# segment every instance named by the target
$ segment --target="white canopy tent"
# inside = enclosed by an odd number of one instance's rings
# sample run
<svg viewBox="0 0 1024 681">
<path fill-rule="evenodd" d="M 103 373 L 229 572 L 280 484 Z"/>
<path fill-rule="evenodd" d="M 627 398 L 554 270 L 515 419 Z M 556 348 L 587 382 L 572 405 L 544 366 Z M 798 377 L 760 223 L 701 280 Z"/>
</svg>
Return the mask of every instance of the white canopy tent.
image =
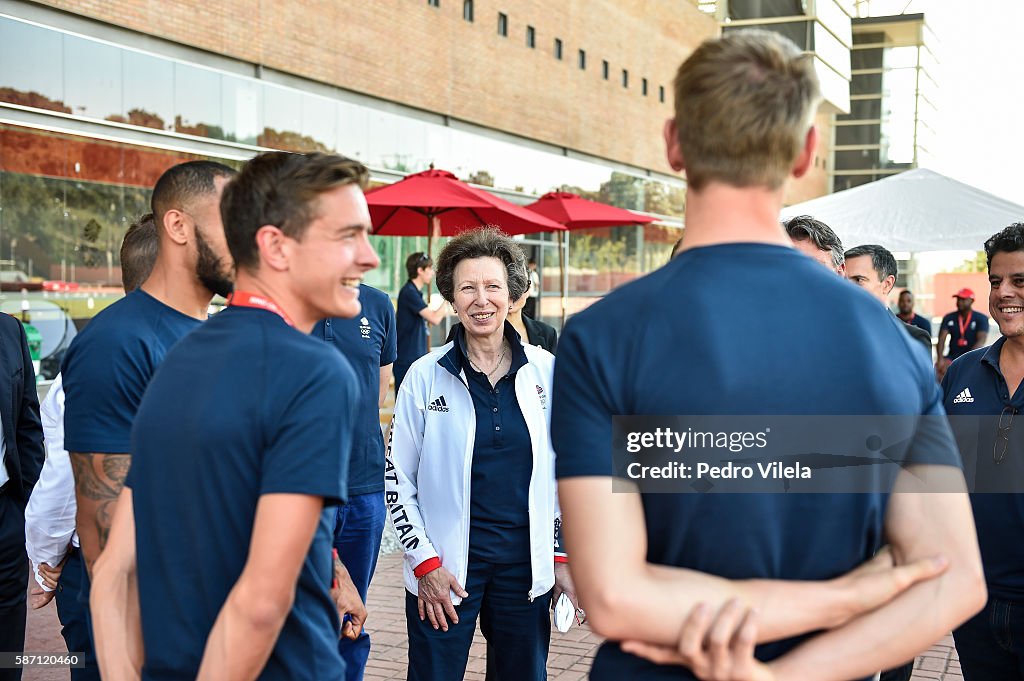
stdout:
<svg viewBox="0 0 1024 681">
<path fill-rule="evenodd" d="M 782 212 L 783 220 L 798 215 L 809 215 L 826 223 L 837 233 L 846 247 L 869 243 L 879 244 L 893 251 L 923 252 L 953 250 L 981 250 L 984 240 L 1012 222 L 1024 222 L 1024 207 L 927 169 L 919 168 L 843 191 L 787 207 Z"/>
</svg>

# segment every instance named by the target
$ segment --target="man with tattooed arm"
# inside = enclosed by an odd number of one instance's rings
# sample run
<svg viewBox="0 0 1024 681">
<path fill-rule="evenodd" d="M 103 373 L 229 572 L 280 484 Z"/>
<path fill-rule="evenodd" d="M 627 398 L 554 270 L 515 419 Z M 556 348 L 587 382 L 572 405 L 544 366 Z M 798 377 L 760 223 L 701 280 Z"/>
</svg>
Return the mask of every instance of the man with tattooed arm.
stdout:
<svg viewBox="0 0 1024 681">
<path fill-rule="evenodd" d="M 152 207 L 159 235 L 159 252 L 153 270 L 142 286 L 98 314 L 73 341 L 62 364 L 65 395 L 65 447 L 69 452 L 75 479 L 77 525 L 86 572 L 80 598 L 87 607 L 92 566 L 106 545 L 116 501 L 130 466 L 130 432 L 135 415 L 147 385 L 164 357 L 174 343 L 205 320 L 213 294 L 228 295 L 232 290 L 231 269 L 219 209 L 222 188 L 235 173 L 231 168 L 211 161 L 192 161 L 173 166 L 161 176 L 154 188 Z"/>
</svg>

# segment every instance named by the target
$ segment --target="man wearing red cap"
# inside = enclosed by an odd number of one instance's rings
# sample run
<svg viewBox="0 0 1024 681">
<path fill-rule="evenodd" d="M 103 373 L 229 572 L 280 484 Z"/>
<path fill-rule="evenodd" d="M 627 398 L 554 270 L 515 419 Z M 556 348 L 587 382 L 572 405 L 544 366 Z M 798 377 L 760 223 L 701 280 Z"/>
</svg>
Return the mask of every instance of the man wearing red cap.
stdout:
<svg viewBox="0 0 1024 681">
<path fill-rule="evenodd" d="M 968 288 L 962 288 L 954 296 L 957 300 L 957 310 L 944 316 L 941 323 L 936 348 L 937 361 L 936 366 L 937 376 L 940 381 L 951 362 L 967 352 L 985 345 L 989 326 L 989 318 L 984 314 L 971 309 L 975 298 L 974 292 Z M 948 352 L 943 356 L 947 336 L 950 340 Z"/>
</svg>

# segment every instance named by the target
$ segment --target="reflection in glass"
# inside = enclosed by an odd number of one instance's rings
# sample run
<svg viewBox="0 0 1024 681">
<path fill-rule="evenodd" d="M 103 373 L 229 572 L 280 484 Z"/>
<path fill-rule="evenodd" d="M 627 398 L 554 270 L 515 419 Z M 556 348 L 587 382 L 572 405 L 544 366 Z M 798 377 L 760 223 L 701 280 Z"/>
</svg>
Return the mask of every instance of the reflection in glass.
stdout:
<svg viewBox="0 0 1024 681">
<path fill-rule="evenodd" d="M 113 46 L 68 35 L 64 35 L 64 100 L 74 114 L 101 119 L 122 114 L 122 74 L 121 57 L 123 51 Z"/>
<path fill-rule="evenodd" d="M 302 151 L 334 151 L 337 146 L 337 117 L 335 101 L 324 97 L 308 94 L 302 96 L 302 121 L 299 129 L 310 141 Z"/>
<path fill-rule="evenodd" d="M 262 111 L 261 100 L 262 86 L 253 80 L 224 75 L 222 83 L 222 101 L 225 138 L 231 141 L 247 144 L 256 145 L 263 128 L 261 119 Z"/>
<path fill-rule="evenodd" d="M 61 34 L 42 28 L 0 17 L 0 101 L 71 114 L 71 109 L 63 102 L 62 56 L 63 50 Z"/>
<path fill-rule="evenodd" d="M 112 120 L 142 127 L 164 130 L 172 129 L 174 120 L 174 73 L 173 64 L 169 61 L 130 50 L 123 50 L 123 70 L 124 78 L 122 119 L 110 118 Z"/>
<path fill-rule="evenodd" d="M 337 105 L 337 137 L 336 150 L 343 155 L 360 160 L 364 163 L 369 163 L 368 130 L 368 122 L 369 110 L 365 107 L 358 106 L 347 102 L 339 101 Z"/>
<path fill-rule="evenodd" d="M 286 150 L 290 150 L 299 144 L 302 119 L 301 101 L 294 93 L 285 88 L 273 85 L 265 84 L 263 88 L 263 119 L 264 127 L 260 134 L 258 142 L 260 146 Z"/>
<path fill-rule="evenodd" d="M 221 105 L 221 75 L 217 72 L 180 63 L 174 63 L 174 95 L 175 109 L 174 130 L 179 133 L 219 139 L 226 139 L 223 128 Z"/>
</svg>

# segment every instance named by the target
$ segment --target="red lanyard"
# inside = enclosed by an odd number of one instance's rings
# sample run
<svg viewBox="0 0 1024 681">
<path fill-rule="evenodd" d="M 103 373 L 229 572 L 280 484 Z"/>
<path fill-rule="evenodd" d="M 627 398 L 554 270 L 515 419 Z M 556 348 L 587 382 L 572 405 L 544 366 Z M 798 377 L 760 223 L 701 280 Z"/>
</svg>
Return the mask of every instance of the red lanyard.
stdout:
<svg viewBox="0 0 1024 681">
<path fill-rule="evenodd" d="M 236 291 L 227 297 L 227 306 L 236 306 L 263 309 L 274 313 L 280 316 L 289 326 L 294 327 L 295 325 L 285 312 L 273 301 L 264 296 L 244 291 Z"/>
<path fill-rule="evenodd" d="M 960 334 L 958 341 L 959 346 L 967 346 L 967 341 L 965 337 L 965 333 L 973 315 L 973 311 L 970 311 L 965 319 L 963 319 L 958 315 L 957 317 Z"/>
</svg>

